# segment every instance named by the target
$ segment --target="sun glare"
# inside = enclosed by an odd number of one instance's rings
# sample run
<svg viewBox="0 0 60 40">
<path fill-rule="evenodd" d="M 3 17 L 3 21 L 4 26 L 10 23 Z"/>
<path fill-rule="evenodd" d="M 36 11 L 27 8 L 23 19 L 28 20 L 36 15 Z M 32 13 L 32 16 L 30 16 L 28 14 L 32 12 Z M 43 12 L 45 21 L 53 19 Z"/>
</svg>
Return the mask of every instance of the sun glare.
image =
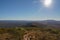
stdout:
<svg viewBox="0 0 60 40">
<path fill-rule="evenodd" d="M 44 0 L 44 4 L 47 8 L 48 7 L 52 4 L 52 0 Z"/>
</svg>

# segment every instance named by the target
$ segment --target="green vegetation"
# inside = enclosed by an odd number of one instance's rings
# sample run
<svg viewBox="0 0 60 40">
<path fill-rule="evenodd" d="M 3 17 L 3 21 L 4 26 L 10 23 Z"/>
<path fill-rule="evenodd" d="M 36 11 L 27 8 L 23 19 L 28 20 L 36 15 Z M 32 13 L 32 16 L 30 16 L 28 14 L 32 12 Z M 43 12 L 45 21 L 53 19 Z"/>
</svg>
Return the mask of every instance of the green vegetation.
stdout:
<svg viewBox="0 0 60 40">
<path fill-rule="evenodd" d="M 23 40 L 25 38 L 23 36 L 27 34 L 31 35 L 29 33 L 33 34 L 34 36 L 36 36 L 35 40 L 37 40 L 38 37 L 38 40 L 60 40 L 60 30 L 59 29 L 49 28 L 45 28 L 33 27 L 22 27 L 18 28 L 19 27 L 15 28 L 0 28 L 0 40 Z M 32 32 L 34 33 L 31 33 Z M 29 37 L 28 36 L 28 38 L 29 38 Z M 35 35 L 34 34 L 35 33 Z"/>
</svg>

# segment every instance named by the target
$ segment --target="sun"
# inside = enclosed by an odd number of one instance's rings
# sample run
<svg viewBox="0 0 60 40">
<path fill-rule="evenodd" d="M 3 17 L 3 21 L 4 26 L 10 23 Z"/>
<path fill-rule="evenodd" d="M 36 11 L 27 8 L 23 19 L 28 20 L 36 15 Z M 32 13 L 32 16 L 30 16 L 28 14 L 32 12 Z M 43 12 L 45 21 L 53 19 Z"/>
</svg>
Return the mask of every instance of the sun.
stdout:
<svg viewBox="0 0 60 40">
<path fill-rule="evenodd" d="M 47 8 L 48 7 L 52 4 L 52 0 L 44 0 L 44 4 Z"/>
</svg>

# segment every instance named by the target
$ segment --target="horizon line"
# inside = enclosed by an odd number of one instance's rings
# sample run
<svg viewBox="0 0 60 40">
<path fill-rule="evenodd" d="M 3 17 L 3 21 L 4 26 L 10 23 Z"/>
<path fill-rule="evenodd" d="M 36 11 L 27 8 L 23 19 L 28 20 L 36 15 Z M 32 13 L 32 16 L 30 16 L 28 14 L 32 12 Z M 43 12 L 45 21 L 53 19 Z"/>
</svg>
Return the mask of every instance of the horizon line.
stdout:
<svg viewBox="0 0 60 40">
<path fill-rule="evenodd" d="M 17 21 L 45 21 L 46 20 L 60 21 L 60 20 L 54 20 L 54 19 L 45 19 L 45 20 L 19 20 L 17 19 Z M 0 19 L 0 21 L 4 21 Z M 5 19 L 5 20 L 9 20 L 9 19 Z M 13 19 L 10 19 L 10 20 L 13 20 Z M 15 19 L 14 19 L 15 20 Z"/>
</svg>

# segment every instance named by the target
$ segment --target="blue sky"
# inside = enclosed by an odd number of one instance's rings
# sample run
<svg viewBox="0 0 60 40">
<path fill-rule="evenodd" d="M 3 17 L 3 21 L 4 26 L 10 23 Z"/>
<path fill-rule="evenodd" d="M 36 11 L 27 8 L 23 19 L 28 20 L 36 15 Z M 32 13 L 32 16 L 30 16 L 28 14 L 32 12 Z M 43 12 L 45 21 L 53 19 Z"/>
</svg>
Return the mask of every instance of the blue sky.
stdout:
<svg viewBox="0 0 60 40">
<path fill-rule="evenodd" d="M 0 0 L 0 20 L 60 20 L 60 0 L 53 0 L 51 6 L 52 7 L 46 7 L 42 4 L 44 3 L 40 1 L 42 0 Z"/>
</svg>

